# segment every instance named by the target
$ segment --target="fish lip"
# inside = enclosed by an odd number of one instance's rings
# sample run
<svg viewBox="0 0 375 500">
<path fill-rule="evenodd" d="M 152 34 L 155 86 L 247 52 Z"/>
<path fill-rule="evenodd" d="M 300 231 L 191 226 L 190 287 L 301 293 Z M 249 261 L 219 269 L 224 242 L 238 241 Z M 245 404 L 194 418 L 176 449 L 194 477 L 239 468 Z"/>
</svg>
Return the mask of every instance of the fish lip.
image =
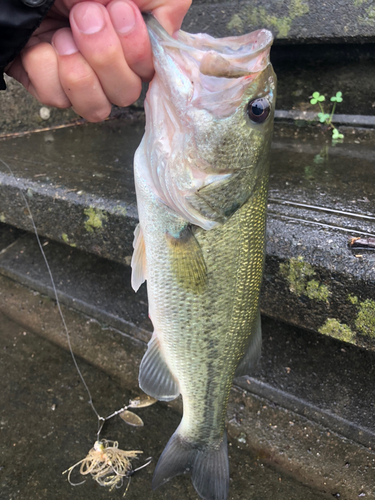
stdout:
<svg viewBox="0 0 375 500">
<path fill-rule="evenodd" d="M 263 53 L 263 69 L 270 63 L 269 54 L 270 48 L 273 42 L 273 35 L 269 30 L 263 29 L 252 32 L 244 35 L 232 37 L 216 38 L 206 35 L 195 35 L 187 33 L 181 30 L 178 33 L 178 39 L 172 38 L 151 13 L 144 13 L 143 16 L 147 26 L 152 44 L 161 45 L 168 48 L 180 50 L 188 53 L 200 63 L 200 71 L 204 74 L 211 76 L 225 76 L 235 78 L 248 75 L 259 72 L 259 69 L 255 70 L 251 70 L 252 62 Z M 216 67 L 220 66 L 225 67 L 223 74 L 216 74 L 212 67 Z"/>
</svg>

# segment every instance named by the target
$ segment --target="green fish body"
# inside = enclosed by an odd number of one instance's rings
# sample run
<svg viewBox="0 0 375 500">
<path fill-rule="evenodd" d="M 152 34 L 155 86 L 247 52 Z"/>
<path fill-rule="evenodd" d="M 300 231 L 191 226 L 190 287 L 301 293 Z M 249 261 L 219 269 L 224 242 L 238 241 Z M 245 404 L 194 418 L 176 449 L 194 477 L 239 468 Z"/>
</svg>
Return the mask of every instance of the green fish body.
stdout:
<svg viewBox="0 0 375 500">
<path fill-rule="evenodd" d="M 156 73 L 146 100 L 146 132 L 135 158 L 135 179 L 140 223 L 135 231 L 132 284 L 136 290 L 147 279 L 150 317 L 154 327 L 154 333 L 140 367 L 139 384 L 145 392 L 160 400 L 169 401 L 181 394 L 183 399 L 183 419 L 159 459 L 152 486 L 158 487 L 176 475 L 190 471 L 196 491 L 204 500 L 226 500 L 229 486 L 229 469 L 225 428 L 226 409 L 233 377 L 247 374 L 260 355 L 261 339 L 259 300 L 264 260 L 268 167 L 275 101 L 276 78 L 269 62 L 269 51 L 273 36 L 264 29 L 241 37 L 214 39 L 206 35 L 191 35 L 180 31 L 176 40 L 168 36 L 154 18 L 148 20 Z"/>
</svg>

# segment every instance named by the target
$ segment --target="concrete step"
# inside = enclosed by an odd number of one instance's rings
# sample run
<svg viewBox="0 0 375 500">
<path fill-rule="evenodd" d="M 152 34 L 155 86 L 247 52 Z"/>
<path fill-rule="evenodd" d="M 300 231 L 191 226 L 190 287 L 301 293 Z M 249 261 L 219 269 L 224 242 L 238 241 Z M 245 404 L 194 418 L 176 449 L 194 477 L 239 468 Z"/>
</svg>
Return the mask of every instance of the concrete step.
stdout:
<svg viewBox="0 0 375 500">
<path fill-rule="evenodd" d="M 296 128 L 280 122 L 276 128 L 271 158 L 270 196 L 268 210 L 267 255 L 261 308 L 263 313 L 286 322 L 333 336 L 369 349 L 375 347 L 375 252 L 372 248 L 353 250 L 347 243 L 354 237 L 373 238 L 375 234 L 375 209 L 372 129 L 347 128 L 345 143 L 333 145 L 318 127 Z M 1 142 L 1 158 L 10 165 L 15 174 L 11 175 L 5 164 L 0 162 L 0 220 L 13 226 L 31 231 L 32 227 L 20 190 L 27 196 L 39 233 L 52 239 L 122 264 L 129 264 L 132 252 L 133 231 L 137 222 L 137 213 L 132 170 L 133 155 L 143 133 L 143 122 L 135 119 L 110 121 L 99 125 L 84 125 L 9 138 Z"/>
<path fill-rule="evenodd" d="M 264 3 L 260 0 L 239 2 L 202 0 L 198 0 L 193 3 L 186 17 L 183 26 L 186 31 L 197 32 L 207 32 L 215 36 L 225 36 L 242 34 L 257 29 L 268 28 L 275 34 L 277 41 L 284 43 L 339 42 L 368 41 L 373 42 L 375 38 L 375 32 L 374 9 L 372 0 L 362 0 L 351 2 L 347 2 L 340 0 L 330 0 L 322 2 L 318 0 L 270 0 Z"/>
<path fill-rule="evenodd" d="M 281 323 L 265 317 L 263 321 L 264 343 L 261 367 L 253 378 L 236 380 L 236 385 L 306 417 L 366 446 L 375 446 L 375 434 L 374 399 L 368 395 L 375 393 L 375 353 L 317 334 Z M 56 283 L 59 298 L 64 305 L 97 320 L 102 324 L 118 330 L 128 337 L 140 342 L 136 357 L 140 358 L 146 342 L 151 338 L 152 326 L 149 320 L 145 285 L 136 295 L 131 288 L 129 267 L 47 240 L 42 243 Z M 16 292 L 14 283 L 18 283 L 54 300 L 54 294 L 47 269 L 34 237 L 26 233 L 20 234 L 3 226 L 3 249 L 0 254 L 0 309 L 7 315 L 64 345 L 65 339 L 59 323 L 42 328 L 43 320 L 36 311 L 29 312 L 29 306 L 24 307 L 27 291 Z M 123 370 L 124 363 L 120 363 L 112 339 L 98 338 L 96 334 L 90 347 L 78 340 L 78 354 L 83 356 L 86 349 L 91 360 L 99 350 L 106 370 L 117 375 Z M 133 358 L 127 362 L 133 367 L 126 378 L 128 383 L 137 384 L 137 364 Z M 49 300 L 42 308 L 53 308 L 55 317 L 57 311 Z M 74 342 L 78 335 L 72 330 Z M 119 344 L 118 350 L 125 348 Z"/>
<path fill-rule="evenodd" d="M 263 317 L 264 346 L 260 369 L 254 376 L 235 380 L 227 413 L 232 471 L 242 470 L 240 476 L 234 471 L 231 500 L 243 498 L 243 488 L 249 487 L 247 463 L 273 468 L 282 484 L 275 489 L 272 476 L 263 479 L 264 498 L 328 498 L 332 496 L 346 500 L 375 494 L 375 445 L 373 399 L 370 395 L 374 393 L 374 353 L 327 338 L 278 323 Z M 2 491 L 25 491 L 15 478 L 19 461 L 8 442 L 23 442 L 25 427 L 32 432 L 27 441 L 40 457 L 35 480 L 27 483 L 31 491 L 45 482 L 51 470 L 65 469 L 83 457 L 95 436 L 95 418 L 86 402 L 87 398 L 82 387 L 77 388 L 80 400 L 77 405 L 76 391 L 67 394 L 66 389 L 80 384 L 69 355 L 61 353 L 47 343 L 31 335 L 30 331 L 66 349 L 67 341 L 38 248 L 27 234 L 16 234 L 13 229 L 11 234 L 3 231 L 0 270 L 0 337 L 5 358 L 2 364 L 4 386 L 13 388 L 12 392 L 3 391 L 0 397 L 5 434 L 3 460 L 5 477 Z M 42 240 L 56 282 L 64 316 L 70 332 L 72 345 L 100 413 L 108 414 L 127 402 L 129 393 L 138 394 L 137 374 L 140 361 L 151 333 L 143 290 L 138 298 L 129 288 L 128 268 L 59 244 Z M 131 433 L 124 444 L 118 422 L 110 423 L 104 437 L 120 440 L 123 447 L 141 448 L 147 454 L 158 456 L 179 420 L 172 410 L 182 411 L 178 402 L 142 412 L 146 422 L 145 434 Z M 40 435 L 46 436 L 48 453 L 39 452 Z M 54 479 L 53 487 L 65 492 L 68 483 Z M 49 415 L 48 405 L 56 404 L 56 415 L 52 412 L 47 425 L 45 411 Z M 154 493 L 155 498 L 169 498 L 170 490 Z M 26 408 L 29 418 L 24 418 L 21 410 L 13 411 L 13 406 Z M 190 489 L 177 498 L 196 498 Z M 67 443 L 63 458 L 58 451 L 60 442 Z M 188 482 L 175 484 L 174 488 L 191 487 Z M 10 498 L 34 498 L 23 493 Z M 30 461 L 22 459 L 22 466 L 28 470 Z M 39 389 L 35 399 L 29 386 Z M 9 320 L 16 322 L 19 328 L 9 327 Z M 167 425 L 161 427 L 158 414 Z M 12 432 L 8 426 L 12 414 Z M 38 432 L 41 423 L 45 434 Z M 251 479 L 252 489 L 258 483 Z M 50 490 L 46 484 L 46 496 Z"/>
</svg>

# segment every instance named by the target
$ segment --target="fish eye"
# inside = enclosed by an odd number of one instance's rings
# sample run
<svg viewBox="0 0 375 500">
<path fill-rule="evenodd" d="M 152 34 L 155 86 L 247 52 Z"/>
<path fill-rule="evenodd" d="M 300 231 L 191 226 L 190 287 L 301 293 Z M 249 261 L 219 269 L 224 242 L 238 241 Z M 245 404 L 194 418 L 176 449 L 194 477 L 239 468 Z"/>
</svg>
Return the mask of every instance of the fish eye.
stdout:
<svg viewBox="0 0 375 500">
<path fill-rule="evenodd" d="M 262 123 L 266 120 L 269 115 L 270 111 L 270 104 L 266 98 L 258 98 L 249 102 L 247 108 L 247 113 L 251 121 L 257 123 Z"/>
</svg>

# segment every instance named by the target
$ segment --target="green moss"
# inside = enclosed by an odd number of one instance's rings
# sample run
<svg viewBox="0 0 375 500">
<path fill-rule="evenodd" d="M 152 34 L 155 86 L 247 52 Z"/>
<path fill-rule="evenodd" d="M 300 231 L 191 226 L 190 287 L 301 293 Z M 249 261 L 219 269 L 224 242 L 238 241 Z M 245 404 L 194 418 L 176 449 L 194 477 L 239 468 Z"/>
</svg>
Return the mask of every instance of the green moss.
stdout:
<svg viewBox="0 0 375 500">
<path fill-rule="evenodd" d="M 2 212 L 0 215 L 0 222 L 5 223 L 5 221 L 6 219 L 4 214 Z"/>
<path fill-rule="evenodd" d="M 231 30 L 234 29 L 240 33 L 243 33 L 244 31 L 244 21 L 240 16 L 239 14 L 234 14 L 236 15 L 233 15 L 230 22 L 228 23 L 227 28 Z"/>
<path fill-rule="evenodd" d="M 77 246 L 76 244 L 69 241 L 69 238 L 67 234 L 66 233 L 62 233 L 62 239 L 64 242 L 65 243 L 69 245 L 74 248 Z"/>
<path fill-rule="evenodd" d="M 114 208 L 114 213 L 119 215 L 126 216 L 127 212 L 127 211 L 126 207 L 120 205 L 116 205 Z"/>
<path fill-rule="evenodd" d="M 84 214 L 89 218 L 84 222 L 85 229 L 89 232 L 94 232 L 94 230 L 101 230 L 103 226 L 102 222 L 107 220 L 107 217 L 103 211 L 99 209 L 93 208 L 95 207 L 91 207 L 89 208 L 84 210 Z"/>
<path fill-rule="evenodd" d="M 357 19 L 360 24 L 364 24 L 372 27 L 375 26 L 375 7 L 371 6 L 366 9 L 366 14 L 365 16 L 361 16 Z"/>
<path fill-rule="evenodd" d="M 235 30 L 240 33 L 244 33 L 248 26 L 262 27 L 272 29 L 281 37 L 283 38 L 287 37 L 290 31 L 292 23 L 295 18 L 303 16 L 309 12 L 309 6 L 307 0 L 290 0 L 288 10 L 288 14 L 284 16 L 272 15 L 264 7 L 255 7 L 252 5 L 247 5 L 238 13 L 233 16 L 227 26 L 229 30 Z"/>
<path fill-rule="evenodd" d="M 351 304 L 355 305 L 358 304 L 359 301 L 357 296 L 349 295 L 348 296 L 348 300 Z"/>
<path fill-rule="evenodd" d="M 280 264 L 280 273 L 288 282 L 290 291 L 298 296 L 305 295 L 312 300 L 325 302 L 329 299 L 330 292 L 328 287 L 313 279 L 308 279 L 314 276 L 315 272 L 312 266 L 304 261 L 303 257 L 299 256 L 298 258 L 291 258 L 288 262 Z"/>
<path fill-rule="evenodd" d="M 305 293 L 309 299 L 325 302 L 328 300 L 330 293 L 328 288 L 326 285 L 320 284 L 316 280 L 312 280 L 307 283 L 306 287 L 306 291 Z"/>
<path fill-rule="evenodd" d="M 314 271 L 312 266 L 304 261 L 303 257 L 299 256 L 301 257 L 296 258 L 292 257 L 289 262 L 280 264 L 280 272 L 283 277 L 287 280 L 289 284 L 289 288 L 291 292 L 297 295 L 302 295 L 306 292 L 307 278 L 314 275 Z"/>
<path fill-rule="evenodd" d="M 355 335 L 352 331 L 348 325 L 339 323 L 339 321 L 332 318 L 328 318 L 326 322 L 318 331 L 322 334 L 327 335 L 346 342 L 354 344 L 356 343 L 355 339 Z"/>
<path fill-rule="evenodd" d="M 371 300 L 370 298 L 359 304 L 359 310 L 357 318 L 355 322 L 356 327 L 358 331 L 364 335 L 368 336 L 375 339 L 375 301 Z"/>
<path fill-rule="evenodd" d="M 293 19 L 300 17 L 308 13 L 309 13 L 309 8 L 308 1 L 304 0 L 292 0 L 289 8 L 290 16 Z"/>
</svg>

